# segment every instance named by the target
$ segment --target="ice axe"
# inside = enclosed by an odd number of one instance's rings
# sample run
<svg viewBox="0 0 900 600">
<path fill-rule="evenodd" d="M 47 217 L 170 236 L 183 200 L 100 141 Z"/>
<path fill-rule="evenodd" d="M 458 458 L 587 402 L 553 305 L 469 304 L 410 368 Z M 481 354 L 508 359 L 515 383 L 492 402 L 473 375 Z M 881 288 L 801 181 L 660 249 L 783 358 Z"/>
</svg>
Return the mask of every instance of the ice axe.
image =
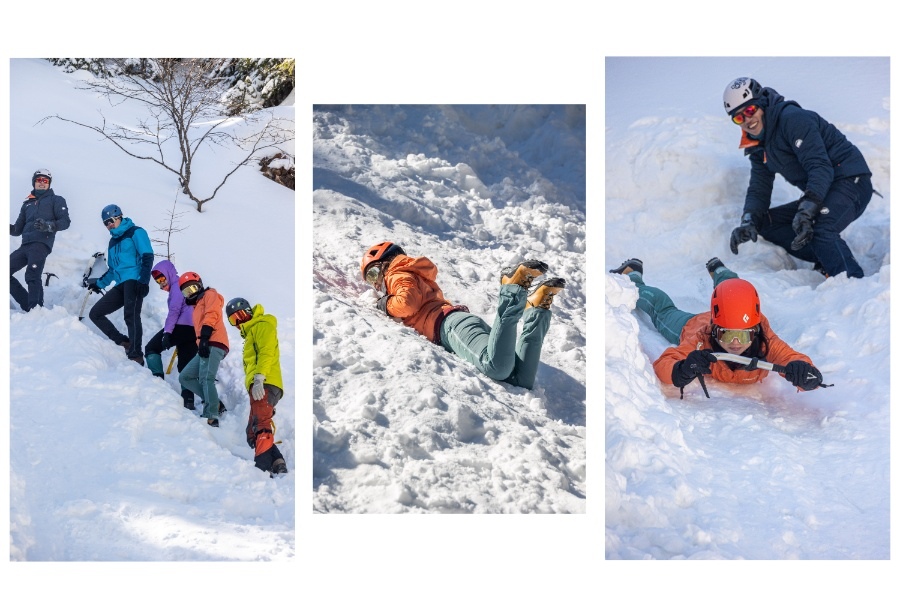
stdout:
<svg viewBox="0 0 900 600">
<path fill-rule="evenodd" d="M 50 278 L 53 277 L 59 278 L 56 274 L 48 272 L 49 273 L 45 273 L 45 287 L 49 287 Z"/>
<path fill-rule="evenodd" d="M 169 363 L 166 372 L 166 374 L 171 374 L 172 368 L 177 356 L 177 347 L 173 352 Z"/>
<path fill-rule="evenodd" d="M 752 369 L 762 369 L 772 371 L 783 374 L 786 370 L 785 366 L 772 363 L 753 358 L 727 353 L 721 353 L 713 352 L 712 354 L 719 360 L 723 360 L 737 363 L 745 365 Z M 834 384 L 830 384 L 819 383 L 817 387 L 832 387 Z M 806 379 L 815 379 L 815 375 L 809 373 Z"/>
</svg>

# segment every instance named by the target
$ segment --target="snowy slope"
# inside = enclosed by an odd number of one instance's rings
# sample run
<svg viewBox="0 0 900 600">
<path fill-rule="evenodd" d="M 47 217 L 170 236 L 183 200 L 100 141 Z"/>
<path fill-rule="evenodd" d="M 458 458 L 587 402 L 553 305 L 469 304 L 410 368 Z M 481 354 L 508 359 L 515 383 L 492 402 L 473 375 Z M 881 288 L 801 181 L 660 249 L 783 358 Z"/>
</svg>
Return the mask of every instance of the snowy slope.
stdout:
<svg viewBox="0 0 900 600">
<path fill-rule="evenodd" d="M 129 124 L 142 114 L 134 106 L 110 104 L 76 87 L 85 72 L 66 74 L 43 60 L 11 60 L 11 110 L 10 220 L 15 220 L 35 169 L 45 167 L 53 173 L 52 189 L 67 199 L 72 227 L 59 233 L 45 269 L 58 275 L 45 290 L 45 307 L 25 314 L 10 300 L 9 340 L 10 426 L 10 559 L 14 561 L 196 561 L 285 559 L 295 556 L 295 455 L 294 220 L 293 192 L 263 177 L 252 165 L 241 169 L 200 214 L 183 199 L 175 205 L 177 182 L 160 168 L 131 158 L 87 130 L 57 121 L 36 125 L 43 117 L 54 114 L 95 123 L 99 113 Z M 218 389 L 228 409 L 216 431 L 182 407 L 176 370 L 163 381 L 131 361 L 87 319 L 77 320 L 84 296 L 80 277 L 92 253 L 106 250 L 109 235 L 100 221 L 101 207 L 114 202 L 155 240 L 174 209 L 184 230 L 172 236 L 173 261 L 180 272 L 195 270 L 227 299 L 242 295 L 278 318 L 280 350 L 287 394 L 277 408 L 277 434 L 291 474 L 274 481 L 253 466 L 253 454 L 243 435 L 250 408 L 243 387 L 242 341 L 236 328 L 228 328 L 230 351 L 218 373 Z M 162 327 L 166 314 L 166 295 L 153 284 L 142 311 L 145 344 Z M 235 159 L 226 149 L 197 154 L 198 185 L 202 188 Z M 282 106 L 272 111 L 292 120 L 294 106 Z M 121 310 L 111 318 L 124 331 Z M 22 239 L 10 237 L 10 249 L 17 248 Z M 153 242 L 157 254 L 165 248 Z M 171 352 L 162 354 L 167 366 Z"/>
<path fill-rule="evenodd" d="M 583 106 L 425 106 L 319 106 L 314 112 L 314 242 L 313 265 L 314 303 L 313 391 L 314 413 L 314 509 L 319 512 L 584 513 L 586 497 L 585 325 L 585 124 Z M 387 238 L 401 245 L 409 255 L 430 257 L 438 267 L 438 282 L 449 301 L 468 305 L 472 312 L 493 321 L 501 268 L 527 258 L 541 258 L 569 284 L 556 302 L 535 389 L 531 391 L 490 380 L 472 366 L 374 309 L 376 297 L 359 276 L 359 261 L 366 248 Z"/>
<path fill-rule="evenodd" d="M 607 275 L 605 284 L 606 372 L 606 558 L 886 559 L 890 557 L 890 252 L 889 83 L 887 59 L 608 59 L 606 65 L 607 119 L 605 261 L 607 269 L 634 255 L 644 260 L 646 283 L 667 290 L 679 308 L 697 313 L 707 310 L 712 284 L 703 264 L 713 255 L 758 287 L 764 312 L 778 335 L 797 350 L 810 355 L 834 387 L 801 394 L 777 375 L 755 386 L 728 385 L 708 380 L 709 400 L 696 383 L 687 387 L 682 401 L 676 388 L 659 383 L 651 364 L 668 345 L 636 307 L 637 290 L 625 276 Z M 729 233 L 739 220 L 749 174 L 749 162 L 737 148 L 739 132 L 721 109 L 721 94 L 729 80 L 747 74 L 830 120 L 862 150 L 872 171 L 874 185 L 885 197 L 874 196 L 865 214 L 844 233 L 867 276 L 862 280 L 849 280 L 843 275 L 828 280 L 766 241 L 741 245 L 737 257 L 728 248 Z M 778 177 L 772 205 L 796 199 L 800 194 Z"/>
</svg>

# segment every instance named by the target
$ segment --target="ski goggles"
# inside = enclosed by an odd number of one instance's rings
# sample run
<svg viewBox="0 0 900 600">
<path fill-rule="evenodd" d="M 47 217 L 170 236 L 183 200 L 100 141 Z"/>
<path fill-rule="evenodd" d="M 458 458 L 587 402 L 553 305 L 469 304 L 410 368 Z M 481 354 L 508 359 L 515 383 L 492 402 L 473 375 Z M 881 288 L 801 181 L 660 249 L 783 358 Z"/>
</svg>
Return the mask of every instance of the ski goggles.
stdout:
<svg viewBox="0 0 900 600">
<path fill-rule="evenodd" d="M 367 269 L 365 275 L 365 279 L 367 283 L 373 287 L 379 287 L 379 284 L 382 279 L 382 264 L 374 264 Z"/>
<path fill-rule="evenodd" d="M 115 222 L 118 217 L 111 217 L 104 220 L 103 221 L 103 225 L 108 226 L 115 223 Z"/>
<path fill-rule="evenodd" d="M 743 124 L 746 119 L 754 116 L 759 109 L 758 105 L 749 105 L 742 110 L 736 113 L 731 116 L 732 122 L 739 125 Z"/>
<path fill-rule="evenodd" d="M 45 177 L 39 177 L 35 178 L 35 183 L 48 184 L 50 183 L 50 179 L 49 179 Z"/>
<path fill-rule="evenodd" d="M 741 344 L 748 344 L 752 342 L 756 333 L 756 327 L 748 329 L 728 329 L 718 328 L 716 332 L 716 339 L 721 344 L 726 344 L 735 341 Z"/>
<path fill-rule="evenodd" d="M 202 290 L 202 286 L 197 282 L 191 282 L 185 284 L 181 289 L 183 296 L 188 299 L 192 298 Z"/>
<path fill-rule="evenodd" d="M 249 320 L 252 316 L 249 311 L 244 309 L 236 311 L 227 317 L 228 322 L 233 326 L 237 326 Z"/>
<path fill-rule="evenodd" d="M 160 288 L 164 288 L 168 287 L 168 282 L 166 276 L 160 273 L 153 275 L 154 281 L 158 284 Z"/>
</svg>

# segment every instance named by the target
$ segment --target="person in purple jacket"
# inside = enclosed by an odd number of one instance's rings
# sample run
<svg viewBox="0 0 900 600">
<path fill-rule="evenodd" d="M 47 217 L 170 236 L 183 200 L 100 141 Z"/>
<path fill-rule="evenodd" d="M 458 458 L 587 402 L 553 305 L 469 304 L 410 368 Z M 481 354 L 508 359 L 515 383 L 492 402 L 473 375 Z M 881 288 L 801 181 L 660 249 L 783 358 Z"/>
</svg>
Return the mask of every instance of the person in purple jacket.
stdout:
<svg viewBox="0 0 900 600">
<path fill-rule="evenodd" d="M 193 306 L 187 305 L 185 299 L 178 286 L 179 275 L 174 265 L 168 260 L 162 260 L 153 267 L 151 274 L 161 290 L 168 292 L 168 312 L 164 327 L 152 337 L 145 347 L 146 365 L 156 377 L 164 378 L 164 373 L 161 352 L 175 346 L 177 354 L 177 366 L 179 373 L 197 353 L 198 349 L 193 321 Z M 186 409 L 194 410 L 194 393 L 190 390 L 182 387 L 181 395 Z"/>
</svg>

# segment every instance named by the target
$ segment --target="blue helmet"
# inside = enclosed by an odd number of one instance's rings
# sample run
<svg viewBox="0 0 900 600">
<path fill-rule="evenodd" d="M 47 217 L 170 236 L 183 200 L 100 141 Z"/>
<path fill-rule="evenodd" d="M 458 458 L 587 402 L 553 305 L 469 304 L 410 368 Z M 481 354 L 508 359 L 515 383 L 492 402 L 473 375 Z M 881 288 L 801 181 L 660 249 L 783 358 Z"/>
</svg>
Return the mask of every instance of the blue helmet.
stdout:
<svg viewBox="0 0 900 600">
<path fill-rule="evenodd" d="M 114 204 L 110 204 L 103 208 L 101 214 L 101 220 L 105 221 L 110 218 L 118 217 L 122 217 L 122 213 L 121 208 Z"/>
</svg>

